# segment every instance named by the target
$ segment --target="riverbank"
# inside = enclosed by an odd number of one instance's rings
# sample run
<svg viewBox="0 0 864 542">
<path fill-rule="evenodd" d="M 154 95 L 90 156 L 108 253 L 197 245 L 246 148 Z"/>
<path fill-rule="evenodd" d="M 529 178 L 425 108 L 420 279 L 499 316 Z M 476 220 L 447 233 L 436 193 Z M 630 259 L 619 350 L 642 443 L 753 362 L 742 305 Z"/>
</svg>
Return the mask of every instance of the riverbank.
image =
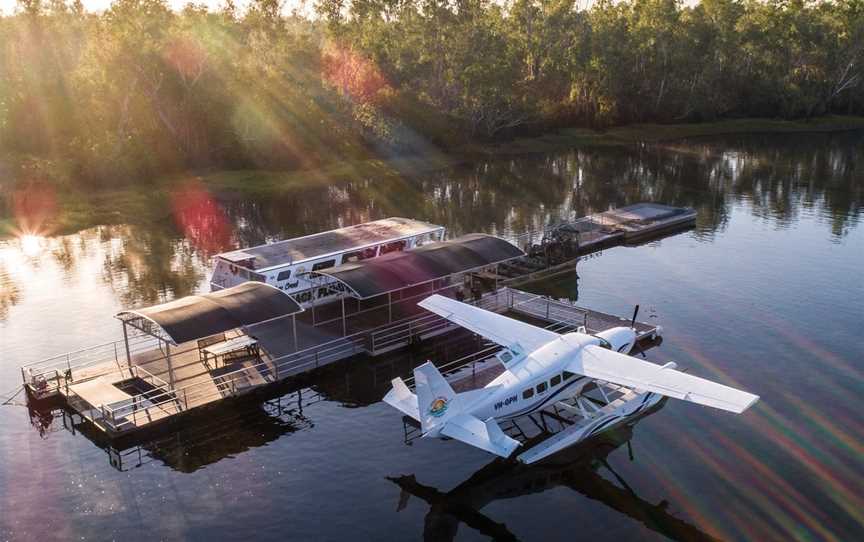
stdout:
<svg viewBox="0 0 864 542">
<path fill-rule="evenodd" d="M 824 132 L 864 129 L 864 117 L 833 116 L 801 121 L 781 121 L 766 119 L 745 119 L 693 124 L 662 125 L 650 124 L 624 126 L 602 131 L 574 128 L 534 138 L 517 139 L 506 143 L 491 145 L 473 145 L 447 153 L 431 152 L 418 156 L 386 159 L 376 158 L 337 161 L 314 169 L 283 171 L 250 170 L 228 171 L 198 171 L 161 177 L 150 182 L 97 190 L 76 187 L 74 182 L 40 182 L 36 191 L 31 185 L 7 185 L 2 194 L 3 206 L 0 210 L 0 240 L 29 232 L 45 235 L 73 233 L 92 226 L 158 220 L 171 224 L 172 195 L 194 183 L 219 199 L 289 194 L 325 185 L 373 181 L 385 191 L 387 181 L 431 172 L 496 156 L 514 156 L 599 146 L 633 145 L 641 142 L 655 144 L 690 138 L 734 134 Z M 22 213 L 31 217 L 27 226 L 20 224 Z"/>
<path fill-rule="evenodd" d="M 864 117 L 835 115 L 796 121 L 769 119 L 734 119 L 711 122 L 680 124 L 638 124 L 615 127 L 601 131 L 582 128 L 573 128 L 532 138 L 518 138 L 507 143 L 482 145 L 478 144 L 466 147 L 464 151 L 471 155 L 510 154 L 515 155 L 550 151 L 588 146 L 625 145 L 639 143 L 661 143 L 690 138 L 737 134 L 770 134 L 820 132 L 834 132 L 864 129 Z"/>
<path fill-rule="evenodd" d="M 316 169 L 287 171 L 271 171 L 253 170 L 209 172 L 197 176 L 204 182 L 218 189 L 239 190 L 258 193 L 275 191 L 283 192 L 324 182 L 334 183 L 364 179 L 374 179 L 394 175 L 407 175 L 429 172 L 496 155 L 517 155 L 557 151 L 581 147 L 627 145 L 639 143 L 661 143 L 690 138 L 735 134 L 825 132 L 835 132 L 864 129 L 864 117 L 850 116 L 826 116 L 803 121 L 791 121 L 768 119 L 740 119 L 688 124 L 641 124 L 616 127 L 603 131 L 580 128 L 573 128 L 532 138 L 518 138 L 508 142 L 493 144 L 473 144 L 448 152 L 430 152 L 422 156 L 382 159 L 339 161 Z M 174 176 L 183 180 L 189 176 Z"/>
</svg>

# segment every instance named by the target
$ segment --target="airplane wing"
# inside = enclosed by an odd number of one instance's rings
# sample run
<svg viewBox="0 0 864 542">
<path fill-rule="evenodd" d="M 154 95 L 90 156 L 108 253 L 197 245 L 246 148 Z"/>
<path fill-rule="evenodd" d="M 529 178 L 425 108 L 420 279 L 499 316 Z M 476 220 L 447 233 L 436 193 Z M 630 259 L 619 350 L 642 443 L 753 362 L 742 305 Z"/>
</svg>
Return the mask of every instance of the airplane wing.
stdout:
<svg viewBox="0 0 864 542">
<path fill-rule="evenodd" d="M 421 301 L 418 305 L 458 325 L 516 352 L 529 353 L 560 337 L 557 333 L 550 331 L 448 298 L 439 294 L 435 294 Z"/>
<path fill-rule="evenodd" d="M 663 395 L 737 413 L 741 413 L 758 401 L 759 397 L 753 394 L 662 366 L 592 345 L 582 348 L 577 357 L 568 364 L 566 370 L 600 380 L 649 391 Z"/>
<path fill-rule="evenodd" d="M 441 430 L 441 434 L 461 441 L 468 444 L 505 458 L 509 457 L 520 444 L 517 440 L 511 438 L 504 434 L 494 419 L 490 419 L 484 422 L 478 418 L 466 413 L 460 413 L 448 420 Z"/>
</svg>

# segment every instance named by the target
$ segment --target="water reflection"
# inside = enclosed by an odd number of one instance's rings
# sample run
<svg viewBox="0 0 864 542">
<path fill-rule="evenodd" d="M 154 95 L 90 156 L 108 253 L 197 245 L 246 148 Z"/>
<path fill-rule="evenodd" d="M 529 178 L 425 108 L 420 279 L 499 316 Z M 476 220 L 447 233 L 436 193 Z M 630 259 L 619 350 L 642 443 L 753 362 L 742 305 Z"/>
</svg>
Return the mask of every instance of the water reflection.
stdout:
<svg viewBox="0 0 864 542">
<path fill-rule="evenodd" d="M 136 198 L 136 211 L 124 225 L 94 227 L 69 236 L 44 238 L 28 235 L 0 242 L 0 320 L 22 299 L 21 289 L 14 286 L 44 263 L 46 250 L 66 278 L 83 266 L 98 242 L 104 268 L 101 276 L 123 306 L 152 303 L 192 293 L 207 275 L 210 256 L 215 252 L 388 216 L 408 216 L 446 225 L 453 234 L 480 231 L 512 236 L 540 230 L 546 225 L 606 208 L 648 200 L 696 208 L 699 213 L 694 237 L 707 240 L 727 226 L 732 206 L 744 201 L 752 213 L 784 229 L 794 223 L 802 213 L 814 214 L 824 220 L 833 240 L 840 242 L 859 222 L 864 199 L 859 181 L 864 132 L 847 133 L 774 136 L 733 136 L 655 145 L 615 146 L 517 158 L 506 157 L 415 175 L 402 171 L 380 177 L 328 184 L 312 181 L 308 184 L 271 182 L 264 188 L 246 191 L 213 188 L 196 181 L 185 182 L 165 196 Z M 6 198 L 0 213 L 21 226 L 46 221 L 46 207 L 57 212 L 57 205 L 23 205 L 22 201 L 43 201 L 45 189 L 37 187 L 38 197 L 25 198 L 18 189 Z M 16 278 L 9 271 L 12 259 L 25 268 Z M 107 214 L 93 210 L 91 219 L 96 223 Z"/>
<path fill-rule="evenodd" d="M 127 471 L 147 465 L 155 461 L 182 473 L 192 473 L 207 466 L 269 443 L 281 437 L 313 427 L 315 423 L 303 410 L 321 401 L 322 396 L 310 389 L 300 389 L 280 396 L 264 399 L 236 401 L 212 410 L 205 414 L 191 415 L 179 425 L 159 430 L 146 435 L 138 435 L 126 441 L 107 441 L 102 433 L 79 415 L 62 408 L 54 409 L 29 407 L 31 424 L 44 439 L 63 428 L 73 434 L 81 434 L 105 451 L 110 465 L 120 471 Z"/>
<path fill-rule="evenodd" d="M 715 538 L 669 512 L 670 503 L 664 500 L 655 504 L 640 497 L 616 471 L 608 461 L 610 454 L 626 444 L 630 460 L 634 460 L 631 441 L 637 420 L 552 456 L 548 460 L 529 466 L 497 459 L 488 464 L 451 490 L 444 492 L 419 482 L 413 474 L 387 478 L 402 489 L 397 509 L 403 511 L 412 496 L 423 500 L 430 506 L 424 524 L 423 540 L 455 540 L 461 523 L 494 540 L 518 540 L 517 536 L 508 529 L 504 522 L 495 520 L 483 514 L 482 510 L 496 500 L 517 498 L 561 487 L 572 490 L 641 523 L 646 527 L 673 540 L 710 541 Z M 613 480 L 600 475 L 604 470 Z M 652 413 L 662 408 L 662 402 Z"/>
</svg>

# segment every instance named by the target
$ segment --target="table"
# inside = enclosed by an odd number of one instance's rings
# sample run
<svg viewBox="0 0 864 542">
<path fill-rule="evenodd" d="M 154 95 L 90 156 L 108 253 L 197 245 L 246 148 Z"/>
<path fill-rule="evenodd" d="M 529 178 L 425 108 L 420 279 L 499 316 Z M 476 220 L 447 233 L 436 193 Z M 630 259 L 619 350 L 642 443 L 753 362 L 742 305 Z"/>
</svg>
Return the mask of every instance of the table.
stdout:
<svg viewBox="0 0 864 542">
<path fill-rule="evenodd" d="M 208 361 L 212 355 L 215 365 L 218 366 L 218 361 L 219 357 L 236 351 L 245 350 L 251 355 L 257 355 L 259 351 L 258 343 L 256 339 L 247 335 L 242 335 L 231 339 L 205 347 L 201 350 L 204 356 L 204 363 L 209 366 Z"/>
</svg>

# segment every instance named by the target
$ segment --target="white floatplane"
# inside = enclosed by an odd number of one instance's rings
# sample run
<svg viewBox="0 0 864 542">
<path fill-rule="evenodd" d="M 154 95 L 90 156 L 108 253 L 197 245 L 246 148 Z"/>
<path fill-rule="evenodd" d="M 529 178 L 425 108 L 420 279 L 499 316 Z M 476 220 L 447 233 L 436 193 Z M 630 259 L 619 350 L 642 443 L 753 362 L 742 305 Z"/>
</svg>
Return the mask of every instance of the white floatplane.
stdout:
<svg viewBox="0 0 864 542">
<path fill-rule="evenodd" d="M 753 405 L 760 398 L 750 393 L 678 371 L 673 361 L 662 366 L 627 355 L 637 342 L 633 327 L 618 327 L 593 335 L 580 328 L 577 332 L 559 334 L 439 295 L 432 295 L 418 304 L 424 308 L 503 347 L 496 356 L 506 370 L 485 387 L 457 394 L 433 364 L 428 362 L 414 369 L 416 393 L 412 393 L 401 378 L 396 378 L 384 401 L 420 423 L 424 437 L 453 438 L 502 457 L 512 456 L 520 442 L 504 433 L 498 424 L 539 411 L 553 404 L 579 414 L 583 420 L 516 457 L 521 462 L 532 463 L 618 424 L 655 405 L 665 396 L 739 413 Z M 588 401 L 579 402 L 580 394 L 587 389 L 613 390 L 616 397 L 600 408 Z"/>
</svg>

